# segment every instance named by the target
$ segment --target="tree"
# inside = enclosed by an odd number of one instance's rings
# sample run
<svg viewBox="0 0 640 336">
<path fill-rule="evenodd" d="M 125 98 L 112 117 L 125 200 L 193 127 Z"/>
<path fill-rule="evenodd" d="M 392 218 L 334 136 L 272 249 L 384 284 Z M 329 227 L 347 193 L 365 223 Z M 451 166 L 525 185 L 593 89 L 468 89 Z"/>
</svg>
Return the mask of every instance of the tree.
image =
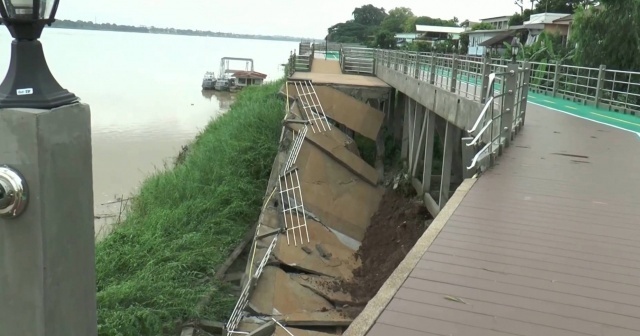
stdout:
<svg viewBox="0 0 640 336">
<path fill-rule="evenodd" d="M 332 26 L 328 29 L 328 40 L 332 42 L 343 43 L 363 43 L 367 38 L 374 30 L 375 28 L 370 26 L 366 26 L 355 22 L 354 20 L 350 20 L 343 23 L 339 23 Z"/>
<path fill-rule="evenodd" d="M 386 49 L 395 49 L 397 45 L 396 44 L 395 33 L 383 29 L 379 29 L 375 35 L 374 39 L 374 43 L 373 47 L 377 48 Z"/>
<path fill-rule="evenodd" d="M 352 13 L 355 23 L 367 26 L 379 26 L 387 15 L 384 8 L 378 8 L 370 4 L 353 9 L 355 10 Z"/>
<path fill-rule="evenodd" d="M 538 13 L 561 13 L 572 14 L 576 10 L 580 8 L 587 8 L 599 2 L 595 0 L 539 0 L 535 7 L 535 12 Z"/>
<path fill-rule="evenodd" d="M 525 21 L 528 21 L 533 11 L 529 9 L 525 9 L 522 13 L 516 13 L 512 16 L 510 18 L 508 24 L 510 26 L 514 26 L 523 25 Z"/>
<path fill-rule="evenodd" d="M 388 15 L 384 19 L 381 24 L 381 28 L 390 32 L 395 32 L 395 33 L 404 31 L 405 25 L 406 27 L 406 22 L 415 17 L 413 13 L 410 8 L 404 7 L 398 7 L 389 11 Z"/>
<path fill-rule="evenodd" d="M 536 2 L 538 2 L 538 0 L 515 0 L 514 3 L 516 5 L 520 8 L 520 14 L 523 14 L 526 9 L 528 9 L 524 7 L 530 5 L 530 10 L 533 10 L 535 7 Z M 526 3 L 528 2 L 529 4 Z"/>
<path fill-rule="evenodd" d="M 329 41 L 341 43 L 361 43 L 365 44 L 374 33 L 387 15 L 384 8 L 378 8 L 371 5 L 365 5 L 354 9 L 352 13 L 354 18 L 348 21 L 336 24 L 328 28 L 328 37 Z"/>
<path fill-rule="evenodd" d="M 608 68 L 624 70 L 633 70 L 640 69 L 640 60 L 637 56 L 640 52 L 640 1 L 636 0 L 621 1 L 617 0 L 602 0 L 602 8 L 592 7 L 585 9 L 578 9 L 574 16 L 571 39 L 576 45 L 576 54 L 575 59 L 579 65 L 591 67 L 597 67 L 604 63 Z"/>
</svg>

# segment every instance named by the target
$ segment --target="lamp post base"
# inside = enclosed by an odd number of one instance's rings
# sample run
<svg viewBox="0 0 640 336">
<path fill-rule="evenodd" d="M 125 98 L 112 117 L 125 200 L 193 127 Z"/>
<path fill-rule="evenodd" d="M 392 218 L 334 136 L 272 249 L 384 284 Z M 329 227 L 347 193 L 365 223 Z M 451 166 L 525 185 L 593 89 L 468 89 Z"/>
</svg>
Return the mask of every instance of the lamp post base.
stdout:
<svg viewBox="0 0 640 336">
<path fill-rule="evenodd" d="M 0 87 L 0 108 L 23 108 L 52 109 L 77 102 L 78 98 L 72 93 L 60 86 L 49 70 L 40 41 L 36 40 L 13 40 L 11 47 L 11 59 L 9 69 L 5 78 Z"/>
<path fill-rule="evenodd" d="M 29 204 L 20 216 L 13 218 L 0 216 L 0 335 L 31 336 L 97 336 L 95 253 L 93 217 L 92 159 L 90 110 L 88 105 L 72 104 L 60 108 L 47 110 L 15 109 L 0 109 L 0 165 L 6 164 L 20 173 L 29 189 Z"/>
</svg>

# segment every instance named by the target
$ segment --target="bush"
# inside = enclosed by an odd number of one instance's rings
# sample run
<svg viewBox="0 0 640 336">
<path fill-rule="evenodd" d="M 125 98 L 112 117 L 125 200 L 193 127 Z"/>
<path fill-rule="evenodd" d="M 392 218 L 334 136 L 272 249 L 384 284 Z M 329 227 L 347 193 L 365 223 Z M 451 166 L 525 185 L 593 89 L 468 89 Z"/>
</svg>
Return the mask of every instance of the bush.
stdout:
<svg viewBox="0 0 640 336">
<path fill-rule="evenodd" d="M 225 319 L 230 313 L 237 299 L 222 284 L 212 280 L 212 274 L 225 260 L 259 216 L 262 201 L 277 149 L 285 103 L 277 95 L 281 82 L 261 86 L 247 88 L 241 92 L 228 112 L 210 123 L 190 147 L 184 162 L 169 170 L 157 173 L 144 182 L 126 220 L 97 245 L 96 255 L 99 332 L 100 336 L 159 335 L 172 333 L 179 323 L 197 317 L 201 313 L 209 319 Z M 195 306 L 203 296 L 212 291 L 215 295 L 204 312 L 196 312 Z"/>
</svg>

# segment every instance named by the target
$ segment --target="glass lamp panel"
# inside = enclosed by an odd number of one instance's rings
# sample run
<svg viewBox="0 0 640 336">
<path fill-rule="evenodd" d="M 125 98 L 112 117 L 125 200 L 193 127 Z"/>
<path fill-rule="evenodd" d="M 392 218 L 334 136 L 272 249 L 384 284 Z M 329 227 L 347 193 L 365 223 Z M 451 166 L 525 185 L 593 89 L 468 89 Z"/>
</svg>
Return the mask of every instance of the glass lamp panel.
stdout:
<svg viewBox="0 0 640 336">
<path fill-rule="evenodd" d="M 33 14 L 34 0 L 3 0 L 9 17 L 12 18 L 31 19 L 33 18 Z"/>
<path fill-rule="evenodd" d="M 55 2 L 60 0 L 37 0 L 40 1 L 40 9 L 39 18 L 44 19 L 50 19 Z"/>
</svg>

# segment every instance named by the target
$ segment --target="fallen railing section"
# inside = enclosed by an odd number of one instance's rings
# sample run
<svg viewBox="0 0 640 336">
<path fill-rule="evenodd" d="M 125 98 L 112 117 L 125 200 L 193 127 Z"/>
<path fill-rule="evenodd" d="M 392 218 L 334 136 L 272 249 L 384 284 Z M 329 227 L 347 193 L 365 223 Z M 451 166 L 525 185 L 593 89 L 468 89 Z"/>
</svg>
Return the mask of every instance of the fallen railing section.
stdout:
<svg viewBox="0 0 640 336">
<path fill-rule="evenodd" d="M 278 177 L 278 188 L 272 192 L 265 205 L 269 202 L 277 190 L 280 195 L 280 207 L 285 227 L 260 235 L 261 225 L 257 227 L 252 247 L 248 270 L 249 277 L 245 282 L 235 307 L 225 327 L 225 332 L 228 336 L 248 333 L 238 329 L 244 317 L 251 294 L 276 247 L 278 239 L 280 233 L 285 232 L 287 239 L 287 244 L 301 245 L 310 241 L 307 225 L 307 216 L 305 211 L 298 169 L 295 164 L 310 127 L 315 134 L 331 130 L 331 126 L 326 116 L 311 81 L 294 81 L 285 83 L 287 102 L 287 109 L 284 122 L 300 123 L 304 124 L 300 131 L 292 131 L 293 137 L 288 150 L 287 159 L 279 170 Z M 303 117 L 307 120 L 288 120 L 291 110 L 288 89 L 291 83 L 296 89 L 297 97 L 295 102 L 303 112 Z M 253 264 L 258 252 L 257 244 L 259 240 L 272 235 L 274 236 L 255 270 Z M 292 334 L 278 322 L 274 320 L 276 324 L 289 334 Z M 283 126 L 281 144 L 284 140 L 285 126 Z"/>
</svg>

